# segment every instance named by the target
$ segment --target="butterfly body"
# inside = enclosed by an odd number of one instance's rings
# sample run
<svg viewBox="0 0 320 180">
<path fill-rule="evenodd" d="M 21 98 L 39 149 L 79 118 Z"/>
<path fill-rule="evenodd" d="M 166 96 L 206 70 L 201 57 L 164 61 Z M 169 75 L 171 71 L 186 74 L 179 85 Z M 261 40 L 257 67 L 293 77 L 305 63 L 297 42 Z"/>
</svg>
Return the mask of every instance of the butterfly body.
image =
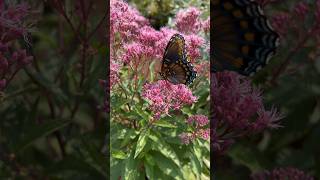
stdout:
<svg viewBox="0 0 320 180">
<path fill-rule="evenodd" d="M 232 70 L 244 75 L 251 75 L 267 64 L 269 60 L 274 54 L 279 41 L 279 36 L 272 28 L 263 13 L 262 10 L 256 2 L 249 0 L 212 0 L 213 31 L 212 35 L 213 43 L 213 59 L 212 70 L 213 72 L 225 70 Z"/>
<path fill-rule="evenodd" d="M 189 61 L 186 52 L 185 42 L 183 37 L 179 34 L 174 34 L 171 38 L 165 50 L 162 63 L 160 75 L 161 75 L 163 79 L 165 79 L 174 84 L 183 84 L 188 85 L 192 83 L 196 76 L 196 70 L 195 72 L 192 65 Z"/>
</svg>

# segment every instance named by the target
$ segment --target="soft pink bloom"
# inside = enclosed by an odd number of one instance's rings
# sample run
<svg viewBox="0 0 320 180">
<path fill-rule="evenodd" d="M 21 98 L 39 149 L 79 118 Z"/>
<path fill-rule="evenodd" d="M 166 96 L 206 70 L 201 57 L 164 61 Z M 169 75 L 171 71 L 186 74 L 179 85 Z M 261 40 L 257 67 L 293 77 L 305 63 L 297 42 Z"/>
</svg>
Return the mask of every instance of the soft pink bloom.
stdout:
<svg viewBox="0 0 320 180">
<path fill-rule="evenodd" d="M 170 110 L 179 110 L 184 105 L 190 105 L 195 102 L 197 98 L 193 96 L 191 91 L 183 84 L 174 85 L 165 80 L 160 80 L 156 82 L 149 84 L 149 83 L 144 85 L 142 93 L 142 97 L 149 101 L 149 108 L 154 114 L 155 119 L 159 119 L 161 115 L 165 114 L 168 115 Z"/>
<path fill-rule="evenodd" d="M 4 1 L 0 1 L 0 77 L 1 75 L 0 91 L 7 87 L 10 82 L 19 70 L 32 62 L 33 57 L 28 55 L 25 49 L 20 49 L 12 45 L 16 44 L 13 42 L 23 38 L 28 44 L 26 35 L 31 27 L 25 26 L 28 15 L 32 13 L 29 6 L 25 3 L 18 4 L 10 3 L 6 6 Z"/>
<path fill-rule="evenodd" d="M 26 17 L 31 13 L 30 8 L 27 3 L 23 3 L 19 4 L 8 5 L 6 9 L 5 8 L 4 3 L 2 6 L 0 10 L 0 29 L 1 39 L 2 43 L 10 41 L 14 39 L 20 38 L 25 36 L 28 31 L 28 29 L 23 23 Z"/>
<path fill-rule="evenodd" d="M 275 108 L 271 111 L 265 111 L 262 100 L 261 93 L 258 89 L 251 87 L 249 80 L 241 76 L 236 73 L 231 72 L 215 73 L 212 78 L 213 82 L 212 83 L 213 89 L 212 93 L 213 99 L 214 119 L 217 121 L 221 121 L 227 124 L 230 128 L 235 129 L 238 131 L 255 130 L 255 131 L 260 130 L 260 131 L 268 127 L 278 127 L 278 121 L 280 117 L 278 117 Z"/>
<path fill-rule="evenodd" d="M 273 16 L 272 21 L 272 25 L 275 30 L 282 35 L 285 35 L 288 31 L 288 29 L 290 25 L 289 22 L 290 24 L 290 15 L 287 13 L 282 12 L 280 13 L 279 13 Z"/>
<path fill-rule="evenodd" d="M 136 35 L 139 28 L 143 27 L 143 26 L 148 24 L 148 21 L 142 16 L 140 14 L 137 10 L 129 6 L 128 4 L 121 0 L 111 0 L 110 5 L 110 36 L 111 42 L 113 42 L 115 37 L 115 33 L 119 33 L 122 41 L 126 41 L 132 36 Z"/>
<path fill-rule="evenodd" d="M 203 29 L 205 33 L 210 33 L 210 17 L 208 17 L 207 20 L 203 21 L 202 24 Z"/>
<path fill-rule="evenodd" d="M 202 127 L 208 124 L 209 122 L 208 117 L 204 115 L 192 115 L 194 116 L 190 116 L 187 120 L 187 122 L 190 126 L 191 125 L 194 123 L 197 125 L 195 126 L 199 126 Z"/>
<path fill-rule="evenodd" d="M 192 33 L 196 33 L 200 30 L 201 26 L 200 15 L 201 14 L 199 10 L 198 9 L 194 7 L 191 7 L 187 9 L 184 9 L 178 12 L 175 19 L 176 26 L 179 31 L 184 33 L 187 34 Z"/>
<path fill-rule="evenodd" d="M 203 139 L 208 140 L 210 136 L 210 129 L 208 128 L 206 129 L 199 129 L 197 132 L 197 136 L 201 137 Z"/>
<path fill-rule="evenodd" d="M 209 77 L 210 71 L 209 73 L 210 67 L 210 62 L 208 61 L 200 61 L 200 62 L 194 65 L 195 69 L 195 70 L 199 76 L 200 75 L 207 77 L 208 79 Z"/>
<path fill-rule="evenodd" d="M 255 133 L 259 133 L 268 128 L 280 128 L 279 121 L 282 117 L 274 107 L 269 111 L 266 110 L 263 104 L 260 90 L 251 86 L 251 83 L 248 79 L 233 72 L 222 72 L 213 74 L 211 83 L 212 87 L 212 95 L 211 97 L 213 109 L 212 115 L 214 127 L 216 130 L 218 123 L 220 128 L 226 129 L 222 137 L 218 133 L 216 135 L 220 141 L 218 145 L 223 146 L 224 142 L 228 142 L 228 138 L 232 140 L 233 136 L 238 137 Z M 214 147 L 218 147 L 216 143 Z"/>
<path fill-rule="evenodd" d="M 293 10 L 294 12 L 299 18 L 304 19 L 308 12 L 309 12 L 309 8 L 307 3 L 303 2 L 298 2 L 300 3 L 296 4 Z"/>
<path fill-rule="evenodd" d="M 200 36 L 192 34 L 193 35 L 185 36 L 187 47 L 188 56 L 190 57 L 191 62 L 195 62 L 197 59 L 201 58 L 201 53 L 200 48 L 202 48 L 204 46 L 205 40 Z"/>
<path fill-rule="evenodd" d="M 182 143 L 184 144 L 188 144 L 192 141 L 197 138 L 201 138 L 207 140 L 209 139 L 210 135 L 210 128 L 208 127 L 204 127 L 207 126 L 209 124 L 209 120 L 207 116 L 203 115 L 191 115 L 186 121 L 189 126 L 193 127 L 193 131 L 189 133 L 184 132 L 179 135 L 180 138 Z"/>
<path fill-rule="evenodd" d="M 9 66 L 8 62 L 6 58 L 7 57 L 4 57 L 0 52 L 0 74 L 1 74 L 7 71 Z"/>
<path fill-rule="evenodd" d="M 187 145 L 188 144 L 191 142 L 191 138 L 190 134 L 187 133 L 183 133 L 179 135 L 180 139 L 182 143 Z"/>
<path fill-rule="evenodd" d="M 136 60 L 141 62 L 143 57 L 146 56 L 147 56 L 147 50 L 145 49 L 144 48 L 142 44 L 136 42 L 132 42 L 134 43 L 126 44 L 124 45 L 124 49 L 125 53 L 124 53 L 122 58 L 123 62 L 128 63 L 132 61 L 132 60 Z"/>
<path fill-rule="evenodd" d="M 119 82 L 119 73 L 120 65 L 114 61 L 112 59 L 110 62 L 110 86 L 113 87 L 113 85 L 114 85 Z"/>
<path fill-rule="evenodd" d="M 0 82 L 0 91 L 2 91 L 6 86 L 6 79 L 1 79 Z"/>
<path fill-rule="evenodd" d="M 12 56 L 12 60 L 15 62 L 17 62 L 18 66 L 24 66 L 32 62 L 33 58 L 32 56 L 28 56 L 25 49 L 21 50 L 19 50 L 13 53 Z"/>
</svg>

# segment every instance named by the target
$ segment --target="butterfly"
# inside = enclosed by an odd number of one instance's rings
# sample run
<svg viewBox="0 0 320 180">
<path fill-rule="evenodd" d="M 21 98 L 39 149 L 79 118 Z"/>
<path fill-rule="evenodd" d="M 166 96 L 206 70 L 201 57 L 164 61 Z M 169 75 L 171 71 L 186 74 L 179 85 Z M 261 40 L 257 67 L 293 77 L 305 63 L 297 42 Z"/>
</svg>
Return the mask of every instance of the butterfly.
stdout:
<svg viewBox="0 0 320 180">
<path fill-rule="evenodd" d="M 279 36 L 272 28 L 262 10 L 258 4 L 251 0 L 211 0 L 213 23 L 212 39 L 213 49 L 213 62 L 211 65 L 212 72 L 227 70 L 237 71 L 239 73 L 243 75 L 250 76 L 266 65 L 274 54 L 279 43 Z"/>
<path fill-rule="evenodd" d="M 162 78 L 167 80 L 173 84 L 183 84 L 187 85 L 191 84 L 196 77 L 196 72 L 193 67 L 193 66 L 188 59 L 186 52 L 185 41 L 182 35 L 178 34 L 174 34 L 171 38 L 166 47 L 163 58 L 162 63 L 160 75 L 162 76 Z"/>
</svg>

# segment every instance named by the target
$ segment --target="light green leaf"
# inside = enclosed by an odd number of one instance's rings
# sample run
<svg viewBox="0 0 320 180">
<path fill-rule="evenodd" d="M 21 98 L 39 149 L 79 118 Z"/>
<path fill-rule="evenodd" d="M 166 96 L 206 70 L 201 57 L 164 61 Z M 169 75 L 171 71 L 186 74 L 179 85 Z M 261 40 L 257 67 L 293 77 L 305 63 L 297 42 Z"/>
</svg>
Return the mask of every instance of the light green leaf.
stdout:
<svg viewBox="0 0 320 180">
<path fill-rule="evenodd" d="M 135 153 L 134 158 L 136 158 L 143 149 L 147 142 L 148 137 L 147 137 L 149 133 L 149 130 L 145 131 L 143 131 L 140 135 L 138 140 Z"/>
<path fill-rule="evenodd" d="M 126 159 L 127 157 L 127 156 L 123 151 L 119 150 L 114 150 L 111 152 L 111 156 L 114 158 L 119 159 Z"/>
<path fill-rule="evenodd" d="M 158 166 L 163 173 L 172 177 L 177 180 L 184 179 L 181 171 L 180 166 L 178 166 L 171 160 L 166 158 L 162 155 L 158 153 L 154 153 L 153 156 Z"/>
<path fill-rule="evenodd" d="M 177 155 L 171 146 L 158 137 L 156 134 L 152 133 L 152 135 L 150 132 L 149 138 L 153 140 L 151 141 L 154 141 L 154 145 L 155 149 L 156 150 L 160 152 L 166 157 L 172 160 L 176 165 L 180 167 L 181 165 Z"/>
<path fill-rule="evenodd" d="M 135 180 L 139 178 L 138 166 L 138 162 L 140 161 L 134 159 L 134 151 L 132 151 L 129 157 L 125 162 L 125 166 L 124 179 L 127 180 Z"/>
</svg>

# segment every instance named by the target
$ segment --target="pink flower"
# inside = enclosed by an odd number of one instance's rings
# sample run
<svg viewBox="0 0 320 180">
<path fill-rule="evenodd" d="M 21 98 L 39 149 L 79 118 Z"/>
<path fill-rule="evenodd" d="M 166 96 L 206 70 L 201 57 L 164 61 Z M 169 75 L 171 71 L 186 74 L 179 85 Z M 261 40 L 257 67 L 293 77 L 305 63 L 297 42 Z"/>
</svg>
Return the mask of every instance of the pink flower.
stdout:
<svg viewBox="0 0 320 180">
<path fill-rule="evenodd" d="M 11 5 L 7 6 L 6 10 L 4 4 L 2 6 L 0 13 L 0 28 L 1 40 L 2 42 L 6 42 L 25 36 L 28 31 L 28 29 L 23 23 L 27 16 L 31 13 L 30 8 L 27 3 L 20 3 L 22 4 Z"/>
<path fill-rule="evenodd" d="M 113 87 L 113 85 L 114 85 L 119 82 L 119 73 L 120 65 L 115 62 L 112 59 L 110 62 L 110 86 Z"/>
<path fill-rule="evenodd" d="M 288 29 L 290 25 L 289 22 L 290 24 L 290 17 L 288 13 L 284 13 L 282 12 L 280 13 L 279 13 L 274 16 L 273 17 L 272 21 L 272 25 L 276 31 L 282 35 L 285 35 L 288 31 Z"/>
<path fill-rule="evenodd" d="M 213 116 L 214 128 L 217 128 L 217 124 L 224 129 L 228 129 L 223 134 L 229 138 L 247 135 L 249 134 L 262 132 L 265 128 L 280 128 L 279 121 L 282 117 L 273 107 L 269 112 L 265 110 L 262 100 L 261 93 L 258 89 L 251 87 L 249 80 L 233 72 L 220 72 L 212 75 L 212 94 Z M 218 134 L 217 134 L 219 140 L 227 140 Z"/>
<path fill-rule="evenodd" d="M 122 58 L 123 62 L 127 63 L 127 64 L 129 63 L 133 60 L 137 60 L 141 62 L 143 57 L 147 55 L 146 52 L 147 52 L 146 49 L 143 48 L 142 44 L 134 42 L 133 43 L 124 45 L 124 47 L 125 53 L 124 53 Z"/>
<path fill-rule="evenodd" d="M 168 115 L 170 110 L 178 110 L 184 105 L 190 105 L 195 102 L 197 98 L 193 96 L 191 91 L 185 85 L 181 84 L 176 85 L 172 84 L 165 80 L 160 80 L 155 83 L 149 84 L 145 84 L 143 88 L 142 95 L 142 97 L 146 99 L 149 103 L 149 108 L 154 114 L 154 118 L 158 119 L 164 114 Z"/>
<path fill-rule="evenodd" d="M 197 33 L 200 29 L 201 25 L 200 18 L 200 11 L 196 8 L 194 7 L 190 7 L 190 8 L 179 11 L 176 16 L 175 21 L 177 29 L 181 32 L 186 33 L 184 34 L 193 33 Z"/>
<path fill-rule="evenodd" d="M 196 125 L 197 126 L 202 127 L 208 124 L 209 122 L 208 118 L 206 117 L 208 116 L 200 115 L 194 115 L 192 116 L 187 119 L 187 123 L 190 125 L 192 125 L 194 122 Z"/>
<path fill-rule="evenodd" d="M 203 21 L 202 24 L 203 29 L 205 33 L 210 33 L 210 17 L 208 17 L 207 20 Z"/>
<path fill-rule="evenodd" d="M 190 134 L 186 133 L 183 133 L 179 135 L 180 139 L 182 143 L 187 145 L 188 144 L 192 141 Z"/>
<path fill-rule="evenodd" d="M 6 79 L 1 79 L 0 82 L 0 91 L 2 91 L 6 86 Z"/>
<path fill-rule="evenodd" d="M 206 127 L 207 128 L 203 127 L 209 124 L 209 122 L 208 117 L 204 115 L 195 115 L 191 116 L 186 120 L 187 124 L 195 128 L 193 130 L 191 133 L 187 133 L 185 132 L 180 134 L 179 136 L 183 144 L 188 144 L 192 141 L 197 138 L 201 138 L 207 140 L 209 139 L 210 135 L 210 128 Z"/>
<path fill-rule="evenodd" d="M 205 42 L 204 38 L 203 38 L 200 36 L 192 34 L 192 35 L 187 36 L 185 37 L 187 46 L 188 57 L 189 55 L 191 62 L 195 62 L 197 59 L 201 58 L 201 53 L 200 48 L 203 47 L 203 46 Z"/>
<path fill-rule="evenodd" d="M 119 33 L 123 41 L 126 41 L 131 37 L 137 34 L 138 29 L 148 24 L 148 21 L 142 16 L 140 14 L 137 10 L 129 6 L 128 4 L 121 0 L 111 0 L 110 5 L 110 39 L 113 43 L 115 36 L 116 33 Z"/>
<path fill-rule="evenodd" d="M 208 128 L 206 129 L 201 129 L 197 131 L 197 136 L 201 137 L 203 139 L 208 140 L 210 136 L 210 129 Z"/>
<path fill-rule="evenodd" d="M 0 40 L 0 74 L 1 78 L 0 91 L 7 87 L 10 82 L 20 69 L 31 63 L 34 57 L 27 55 L 26 49 L 17 49 L 16 46 L 12 46 L 16 40 L 22 38 L 26 41 L 27 40 L 26 35 L 29 30 L 25 24 L 27 16 L 31 13 L 30 7 L 26 3 L 16 4 L 11 3 L 6 6 L 4 1 L 0 1 L 0 35 L 1 33 Z"/>
<path fill-rule="evenodd" d="M 307 14 L 309 10 L 309 9 L 308 5 L 304 2 L 299 2 L 299 3 L 295 5 L 293 12 L 294 10 L 294 12 L 299 18 L 304 19 Z"/>
</svg>

